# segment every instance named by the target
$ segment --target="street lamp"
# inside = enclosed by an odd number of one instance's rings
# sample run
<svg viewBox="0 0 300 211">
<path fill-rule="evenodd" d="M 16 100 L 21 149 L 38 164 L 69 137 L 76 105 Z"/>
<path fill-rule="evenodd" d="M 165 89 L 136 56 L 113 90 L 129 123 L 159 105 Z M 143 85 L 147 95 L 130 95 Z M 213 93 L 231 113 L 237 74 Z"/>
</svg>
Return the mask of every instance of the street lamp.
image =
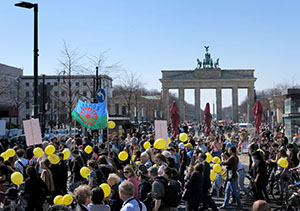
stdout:
<svg viewBox="0 0 300 211">
<path fill-rule="evenodd" d="M 34 8 L 34 106 L 33 104 L 34 110 L 34 118 L 38 118 L 38 4 L 36 3 L 23 2 L 25 1 L 18 3 L 15 4 L 15 6 L 30 9 Z"/>
</svg>

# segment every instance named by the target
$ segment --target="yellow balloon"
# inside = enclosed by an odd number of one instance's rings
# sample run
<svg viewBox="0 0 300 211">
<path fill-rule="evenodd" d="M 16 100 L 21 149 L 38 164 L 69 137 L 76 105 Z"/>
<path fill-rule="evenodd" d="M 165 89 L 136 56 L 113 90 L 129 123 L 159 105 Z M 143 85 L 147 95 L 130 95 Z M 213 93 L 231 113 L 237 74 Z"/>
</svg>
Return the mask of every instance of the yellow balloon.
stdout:
<svg viewBox="0 0 300 211">
<path fill-rule="evenodd" d="M 110 129 L 114 129 L 116 125 L 114 121 L 108 121 L 107 127 Z"/>
<path fill-rule="evenodd" d="M 216 172 L 213 170 L 211 170 L 210 173 L 210 180 L 213 181 L 216 179 Z"/>
<path fill-rule="evenodd" d="M 91 146 L 89 145 L 87 145 L 84 150 L 87 154 L 90 154 L 93 150 Z"/>
<path fill-rule="evenodd" d="M 221 168 L 220 164 L 214 164 L 213 169 L 216 173 L 220 173 L 222 170 L 222 166 Z"/>
<path fill-rule="evenodd" d="M 123 161 L 127 160 L 128 156 L 128 153 L 125 151 L 121 151 L 118 156 L 119 160 Z"/>
<path fill-rule="evenodd" d="M 37 147 L 35 148 L 34 148 L 33 152 L 36 157 L 41 158 L 43 156 L 44 152 L 42 149 L 43 148 Z"/>
<path fill-rule="evenodd" d="M 54 153 L 55 151 L 55 147 L 52 145 L 48 145 L 45 149 L 46 156 L 47 155 L 49 155 Z"/>
<path fill-rule="evenodd" d="M 151 147 L 151 146 L 150 142 L 145 142 L 143 145 L 144 148 L 147 149 Z"/>
<path fill-rule="evenodd" d="M 185 133 L 181 133 L 179 137 L 180 141 L 184 142 L 188 140 L 188 135 Z"/>
<path fill-rule="evenodd" d="M 54 199 L 53 201 L 55 205 L 63 205 L 64 204 L 63 201 L 63 196 L 61 195 L 57 195 Z"/>
<path fill-rule="evenodd" d="M 154 148 L 159 149 L 164 149 L 162 148 L 166 147 L 166 141 L 164 139 L 160 138 L 158 139 L 154 142 Z"/>
<path fill-rule="evenodd" d="M 10 157 L 14 157 L 16 153 L 14 149 L 8 149 L 6 152 L 6 154 Z"/>
<path fill-rule="evenodd" d="M 48 154 L 48 158 L 51 164 L 55 164 L 54 165 L 59 163 L 60 159 L 58 156 L 59 155 L 53 154 L 49 155 Z"/>
<path fill-rule="evenodd" d="M 283 168 L 287 168 L 288 166 L 288 162 L 286 158 L 280 158 L 278 161 L 278 165 Z"/>
<path fill-rule="evenodd" d="M 207 152 L 206 154 L 205 152 L 206 156 L 206 162 L 209 163 L 212 161 L 212 155 L 211 154 Z"/>
<path fill-rule="evenodd" d="M 108 184 L 104 183 L 99 186 L 103 191 L 104 193 L 104 198 L 108 197 L 109 196 L 111 192 L 111 188 Z"/>
<path fill-rule="evenodd" d="M 11 174 L 11 180 L 15 185 L 19 185 L 22 184 L 22 183 L 24 179 L 23 175 L 19 172 L 13 172 L 15 173 Z"/>
<path fill-rule="evenodd" d="M 141 161 L 136 161 L 135 164 L 137 165 L 141 163 Z"/>
<path fill-rule="evenodd" d="M 6 152 L 2 152 L 4 153 L 1 153 L 1 157 L 5 158 L 4 159 L 4 161 L 7 161 L 9 158 L 8 154 Z"/>
<path fill-rule="evenodd" d="M 261 149 L 257 149 L 257 151 L 259 151 L 263 153 L 264 156 L 265 154 L 265 152 Z"/>
<path fill-rule="evenodd" d="M 90 169 L 87 167 L 83 167 L 80 169 L 80 173 L 82 177 L 87 179 L 90 174 Z"/>
<path fill-rule="evenodd" d="M 212 157 L 214 158 L 212 159 L 215 164 L 219 164 L 221 161 L 221 159 L 219 157 L 215 156 L 216 157 Z"/>
<path fill-rule="evenodd" d="M 64 149 L 62 153 L 64 154 L 63 160 L 67 160 L 69 158 L 71 154 L 69 149 Z"/>
<path fill-rule="evenodd" d="M 65 196 L 64 194 L 62 201 L 63 201 L 63 205 L 67 205 L 66 206 L 71 204 L 73 202 L 73 198 L 72 195 L 68 194 L 66 194 Z"/>
</svg>

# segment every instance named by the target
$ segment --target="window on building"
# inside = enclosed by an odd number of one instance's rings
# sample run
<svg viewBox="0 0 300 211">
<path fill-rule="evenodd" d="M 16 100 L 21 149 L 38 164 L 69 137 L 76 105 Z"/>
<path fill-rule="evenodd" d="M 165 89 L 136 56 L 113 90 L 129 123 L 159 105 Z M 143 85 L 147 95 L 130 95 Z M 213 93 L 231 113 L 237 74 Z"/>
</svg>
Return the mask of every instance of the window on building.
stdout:
<svg viewBox="0 0 300 211">
<path fill-rule="evenodd" d="M 115 114 L 118 115 L 119 115 L 119 104 L 115 104 Z"/>
<path fill-rule="evenodd" d="M 26 97 L 29 97 L 30 93 L 27 91 L 26 93 Z"/>
<path fill-rule="evenodd" d="M 59 84 L 56 82 L 54 82 L 54 86 L 57 86 Z"/>
<path fill-rule="evenodd" d="M 26 102 L 26 109 L 30 109 L 30 103 L 28 102 Z"/>
<path fill-rule="evenodd" d="M 87 92 L 85 91 L 84 90 L 82 95 L 85 97 L 87 97 Z"/>
<path fill-rule="evenodd" d="M 47 85 L 51 85 L 51 83 L 49 82 L 47 82 Z"/>
<path fill-rule="evenodd" d="M 76 82 L 76 86 L 79 86 L 81 84 L 78 82 Z"/>
<path fill-rule="evenodd" d="M 126 115 L 126 107 L 124 106 L 122 106 L 122 115 Z"/>
<path fill-rule="evenodd" d="M 26 119 L 30 119 L 30 115 L 28 114 L 26 114 Z"/>
<path fill-rule="evenodd" d="M 26 87 L 29 87 L 30 83 L 29 85 L 29 82 L 26 82 Z"/>
<path fill-rule="evenodd" d="M 62 97 L 65 97 L 65 91 L 62 91 L 61 94 Z"/>
<path fill-rule="evenodd" d="M 83 82 L 83 86 L 87 86 L 87 82 Z"/>
<path fill-rule="evenodd" d="M 56 102 L 54 102 L 54 109 L 57 109 L 58 107 L 58 103 Z"/>
<path fill-rule="evenodd" d="M 55 98 L 56 97 L 58 97 L 58 92 L 56 90 L 54 93 Z"/>
<path fill-rule="evenodd" d="M 93 86 L 93 82 L 90 82 L 90 86 Z"/>
</svg>

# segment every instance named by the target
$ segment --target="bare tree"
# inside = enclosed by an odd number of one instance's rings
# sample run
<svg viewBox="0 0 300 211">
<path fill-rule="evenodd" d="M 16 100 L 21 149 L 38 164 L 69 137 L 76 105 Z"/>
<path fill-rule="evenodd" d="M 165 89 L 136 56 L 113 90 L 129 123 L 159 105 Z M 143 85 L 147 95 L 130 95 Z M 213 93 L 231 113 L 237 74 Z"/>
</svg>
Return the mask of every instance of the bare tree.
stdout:
<svg viewBox="0 0 300 211">
<path fill-rule="evenodd" d="M 142 93 L 143 87 L 142 88 L 142 83 L 140 80 L 140 76 L 138 76 L 134 73 L 130 72 L 131 73 L 125 72 L 124 76 L 120 78 L 120 84 L 114 87 L 114 96 L 118 96 L 120 99 L 121 104 L 127 107 L 128 111 L 128 116 L 130 116 L 131 112 L 134 112 L 133 107 L 137 108 L 138 107 L 138 103 Z"/>
<path fill-rule="evenodd" d="M 60 66 L 58 74 L 62 74 L 63 83 L 61 85 L 62 92 L 64 92 L 67 96 L 66 100 L 58 97 L 57 99 L 57 100 L 62 102 L 62 104 L 66 104 L 65 105 L 67 112 L 68 116 L 67 114 L 68 121 L 71 128 L 72 120 L 72 113 L 77 97 L 80 97 L 79 88 L 79 87 L 75 85 L 76 83 L 76 75 L 80 75 L 82 72 L 83 68 L 81 64 L 81 59 L 84 57 L 80 55 L 77 49 L 74 49 L 70 47 L 64 42 L 64 46 L 62 51 L 61 52 L 61 57 L 58 61 Z M 61 94 L 59 92 L 58 96 Z"/>
</svg>

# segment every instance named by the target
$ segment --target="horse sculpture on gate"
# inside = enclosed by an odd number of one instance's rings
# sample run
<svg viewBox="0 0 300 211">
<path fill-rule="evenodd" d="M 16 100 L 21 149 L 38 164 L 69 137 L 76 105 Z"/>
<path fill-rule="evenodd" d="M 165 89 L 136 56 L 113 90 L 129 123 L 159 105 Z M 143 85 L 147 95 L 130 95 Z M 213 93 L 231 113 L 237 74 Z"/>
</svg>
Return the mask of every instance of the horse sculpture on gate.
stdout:
<svg viewBox="0 0 300 211">
<path fill-rule="evenodd" d="M 197 60 L 197 65 L 196 69 L 202 69 L 200 68 L 207 69 L 212 69 L 216 68 L 215 69 L 219 68 L 219 58 L 215 61 L 217 62 L 213 62 L 213 58 L 212 60 L 211 55 L 209 52 L 209 46 L 204 46 L 205 50 L 206 50 L 205 57 L 202 62 L 198 59 Z"/>
</svg>

